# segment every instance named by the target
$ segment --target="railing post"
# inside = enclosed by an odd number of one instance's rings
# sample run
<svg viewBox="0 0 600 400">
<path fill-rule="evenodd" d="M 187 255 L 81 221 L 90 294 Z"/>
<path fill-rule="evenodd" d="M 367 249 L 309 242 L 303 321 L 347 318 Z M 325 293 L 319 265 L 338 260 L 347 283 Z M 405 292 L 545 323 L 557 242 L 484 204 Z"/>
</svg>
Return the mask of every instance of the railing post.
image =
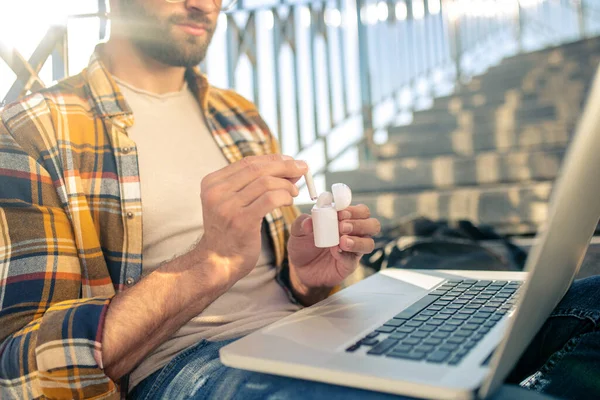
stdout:
<svg viewBox="0 0 600 400">
<path fill-rule="evenodd" d="M 462 72 L 462 45 L 460 23 L 461 14 L 457 8 L 457 2 L 450 0 L 446 0 L 444 8 L 448 11 L 449 33 L 451 56 L 455 66 L 456 74 L 455 82 L 456 86 L 455 90 L 459 90 L 461 86 Z"/>
<path fill-rule="evenodd" d="M 515 36 L 518 46 L 518 53 L 522 53 L 524 48 L 523 43 L 523 33 L 525 24 L 525 20 L 524 11 L 521 5 L 520 0 L 515 0 L 516 4 L 516 17 Z"/>
<path fill-rule="evenodd" d="M 577 0 L 576 3 L 576 9 L 578 17 L 578 23 L 580 38 L 583 38 L 582 39 L 586 37 L 586 30 L 585 9 L 586 6 L 584 0 Z"/>
<path fill-rule="evenodd" d="M 59 39 L 53 52 L 52 53 L 52 62 L 53 80 L 57 81 L 66 77 L 69 76 L 69 72 L 68 41 L 68 36 L 67 29 L 65 26 L 63 37 Z"/>
<path fill-rule="evenodd" d="M 366 0 L 356 0 L 356 16 L 357 24 L 359 68 L 361 95 L 361 109 L 365 142 L 361 156 L 360 161 L 364 161 L 368 162 L 372 160 L 375 152 L 373 114 L 373 110 L 371 84 L 371 79 L 368 44 L 367 27 L 361 17 L 361 11 L 366 4 Z M 366 8 L 364 12 L 366 16 Z"/>
</svg>

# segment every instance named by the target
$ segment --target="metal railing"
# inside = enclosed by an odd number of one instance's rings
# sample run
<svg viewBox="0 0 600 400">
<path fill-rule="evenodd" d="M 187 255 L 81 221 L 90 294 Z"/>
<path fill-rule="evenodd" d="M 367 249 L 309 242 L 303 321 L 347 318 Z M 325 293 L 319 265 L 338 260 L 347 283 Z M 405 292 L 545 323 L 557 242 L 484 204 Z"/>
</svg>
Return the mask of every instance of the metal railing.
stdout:
<svg viewBox="0 0 600 400">
<path fill-rule="evenodd" d="M 219 26 L 203 68 L 213 82 L 236 89 L 254 101 L 280 141 L 284 152 L 309 160 L 319 185 L 324 185 L 323 175 L 326 171 L 356 167 L 359 161 L 373 160 L 377 153 L 377 134 L 396 121 L 399 116 L 427 106 L 433 97 L 457 89 L 472 76 L 507 55 L 583 38 L 598 27 L 593 25 L 600 15 L 593 1 L 571 0 L 324 0 L 282 0 L 270 3 L 251 4 L 249 0 L 238 0 L 237 6 L 220 17 Z M 72 34 L 65 23 L 50 27 L 29 59 L 0 40 L 0 57 L 17 76 L 4 97 L 9 102 L 69 74 L 70 40 Z M 96 12 L 68 16 L 68 22 L 84 19 L 98 21 L 96 40 L 106 39 L 108 17 L 105 0 L 98 0 Z M 40 78 L 40 72 L 50 58 L 52 74 L 49 80 Z"/>
</svg>

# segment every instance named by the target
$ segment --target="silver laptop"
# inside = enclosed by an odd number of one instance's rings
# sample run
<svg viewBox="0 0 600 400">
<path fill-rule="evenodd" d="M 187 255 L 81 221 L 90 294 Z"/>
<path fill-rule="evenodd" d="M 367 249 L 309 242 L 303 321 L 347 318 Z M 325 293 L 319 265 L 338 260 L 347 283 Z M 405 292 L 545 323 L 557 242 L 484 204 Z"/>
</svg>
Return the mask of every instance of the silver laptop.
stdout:
<svg viewBox="0 0 600 400">
<path fill-rule="evenodd" d="M 525 272 L 513 272 L 386 269 L 314 305 L 224 347 L 220 353 L 221 361 L 228 366 L 249 370 L 422 398 L 447 399 L 467 399 L 489 397 L 502 383 L 534 336 L 568 289 L 581 263 L 600 216 L 600 79 L 598 71 L 589 100 L 566 158 L 552 196 L 548 219 L 528 257 Z"/>
</svg>

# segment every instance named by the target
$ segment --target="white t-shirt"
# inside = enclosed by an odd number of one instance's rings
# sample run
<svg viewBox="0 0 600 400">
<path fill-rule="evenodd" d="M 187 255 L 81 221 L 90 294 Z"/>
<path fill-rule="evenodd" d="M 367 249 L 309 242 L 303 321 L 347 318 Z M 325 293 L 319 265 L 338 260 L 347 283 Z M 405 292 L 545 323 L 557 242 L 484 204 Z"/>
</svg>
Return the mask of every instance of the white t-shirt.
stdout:
<svg viewBox="0 0 600 400">
<path fill-rule="evenodd" d="M 196 244 L 203 234 L 203 220 L 200 196 L 201 181 L 205 175 L 227 166 L 227 161 L 209 131 L 198 103 L 193 94 L 185 87 L 179 92 L 157 95 L 133 87 L 115 78 L 134 116 L 136 122 L 128 131 L 129 136 L 136 142 L 142 191 L 143 225 L 143 274 L 147 275 L 167 261 L 186 253 Z M 254 270 L 184 326 L 143 360 L 130 376 L 130 390 L 146 377 L 165 365 L 181 351 L 203 339 L 216 341 L 239 337 L 272 323 L 298 310 L 298 306 L 291 303 L 284 291 L 275 280 L 274 256 L 270 239 L 263 227 L 261 256 Z"/>
</svg>

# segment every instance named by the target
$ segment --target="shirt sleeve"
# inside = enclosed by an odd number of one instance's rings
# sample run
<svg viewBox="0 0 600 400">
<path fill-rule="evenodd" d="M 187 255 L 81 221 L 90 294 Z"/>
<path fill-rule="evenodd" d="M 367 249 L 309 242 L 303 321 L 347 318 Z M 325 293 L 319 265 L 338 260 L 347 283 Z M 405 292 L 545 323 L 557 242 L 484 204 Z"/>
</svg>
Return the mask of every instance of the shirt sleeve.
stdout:
<svg viewBox="0 0 600 400">
<path fill-rule="evenodd" d="M 10 126 L 18 127 L 11 132 L 0 114 L 0 375 L 0 398 L 65 398 L 72 399 L 95 398 L 119 398 L 119 386 L 104 374 L 102 367 L 102 335 L 104 319 L 112 296 L 94 297 L 82 292 L 82 282 L 90 279 L 84 272 L 82 250 L 77 248 L 68 211 L 56 188 L 55 181 L 62 179 L 56 172 L 44 167 L 52 164 L 58 156 L 30 140 L 31 137 L 44 137 L 40 132 L 40 123 L 25 112 L 18 116 L 13 116 Z"/>
</svg>

